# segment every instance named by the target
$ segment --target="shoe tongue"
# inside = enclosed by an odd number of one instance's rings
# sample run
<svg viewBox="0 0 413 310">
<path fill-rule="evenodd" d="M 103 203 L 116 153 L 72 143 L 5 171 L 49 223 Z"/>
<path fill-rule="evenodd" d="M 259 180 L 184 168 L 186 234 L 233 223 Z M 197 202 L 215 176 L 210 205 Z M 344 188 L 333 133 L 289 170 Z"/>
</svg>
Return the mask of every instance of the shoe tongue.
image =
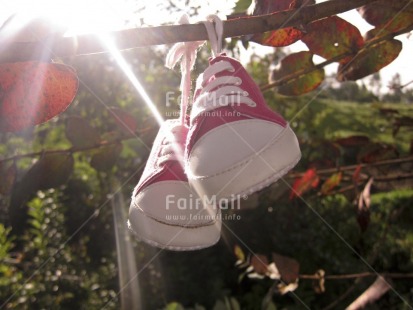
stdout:
<svg viewBox="0 0 413 310">
<path fill-rule="evenodd" d="M 217 56 L 215 57 L 210 57 L 209 60 L 209 64 L 211 65 L 218 61 L 222 60 L 223 57 L 227 58 L 227 57 L 226 53 L 222 53 Z"/>
</svg>

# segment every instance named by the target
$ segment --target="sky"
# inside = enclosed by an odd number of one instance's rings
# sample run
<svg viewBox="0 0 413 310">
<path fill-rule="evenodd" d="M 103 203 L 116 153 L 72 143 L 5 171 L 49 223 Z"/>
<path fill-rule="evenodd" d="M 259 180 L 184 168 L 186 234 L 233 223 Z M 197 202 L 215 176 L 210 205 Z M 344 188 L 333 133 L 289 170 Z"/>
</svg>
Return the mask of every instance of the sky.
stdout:
<svg viewBox="0 0 413 310">
<path fill-rule="evenodd" d="M 68 35 L 103 31 L 119 30 L 126 27 L 139 27 L 142 21 L 147 25 L 158 25 L 166 23 L 174 23 L 180 15 L 187 10 L 183 1 L 176 0 L 172 1 L 176 6 L 174 12 L 162 10 L 162 6 L 165 1 L 159 0 L 104 0 L 98 1 L 91 0 L 0 0 L 0 25 L 12 14 L 18 12 L 22 14 L 54 16 L 55 19 L 68 25 L 70 29 Z M 403 84 L 413 80 L 413 36 L 409 38 L 405 35 L 397 37 L 403 42 L 403 49 L 398 58 L 391 64 L 379 71 L 385 88 L 397 72 L 401 75 Z M 230 14 L 236 0 L 190 0 L 191 6 L 200 7 L 198 11 L 199 20 L 208 14 L 219 12 L 220 17 Z M 373 27 L 364 21 L 357 12 L 354 10 L 340 15 L 359 29 L 362 35 Z M 270 53 L 274 50 L 270 47 L 263 47 L 252 43 L 252 48 L 247 51 L 242 51 L 241 60 L 246 62 L 253 51 L 259 54 Z M 304 43 L 298 42 L 288 48 L 293 52 L 308 50 Z M 326 67 L 327 74 L 333 73 L 337 68 L 336 63 Z M 316 56 L 313 61 L 322 62 L 322 58 Z"/>
</svg>

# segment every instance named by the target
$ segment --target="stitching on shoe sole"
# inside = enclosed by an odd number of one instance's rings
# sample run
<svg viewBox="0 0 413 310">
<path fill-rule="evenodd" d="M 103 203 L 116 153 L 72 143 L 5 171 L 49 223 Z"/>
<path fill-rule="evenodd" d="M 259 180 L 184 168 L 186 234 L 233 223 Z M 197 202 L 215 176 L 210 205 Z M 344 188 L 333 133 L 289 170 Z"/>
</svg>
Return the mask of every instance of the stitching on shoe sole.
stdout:
<svg viewBox="0 0 413 310">
<path fill-rule="evenodd" d="M 205 244 L 204 245 L 192 246 L 184 247 L 186 246 L 174 246 L 168 245 L 158 242 L 156 242 L 147 238 L 141 236 L 136 232 L 133 229 L 130 223 L 129 222 L 128 228 L 139 241 L 142 241 L 152 246 L 169 250 L 182 251 L 198 250 L 207 248 L 212 246 L 216 244 L 220 239 L 220 233 L 217 239 L 211 243 Z"/>
</svg>

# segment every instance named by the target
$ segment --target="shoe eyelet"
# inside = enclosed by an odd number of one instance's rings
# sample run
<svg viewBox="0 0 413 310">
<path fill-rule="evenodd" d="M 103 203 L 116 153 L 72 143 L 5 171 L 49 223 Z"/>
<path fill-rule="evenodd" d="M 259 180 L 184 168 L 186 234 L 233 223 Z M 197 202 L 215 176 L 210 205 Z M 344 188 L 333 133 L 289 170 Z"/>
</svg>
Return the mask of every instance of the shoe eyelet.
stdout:
<svg viewBox="0 0 413 310">
<path fill-rule="evenodd" d="M 236 80 L 235 85 L 239 85 L 238 86 L 242 84 L 242 79 L 241 78 L 237 78 L 237 82 Z"/>
<path fill-rule="evenodd" d="M 227 70 L 230 72 L 235 72 L 235 68 L 232 67 Z"/>
<path fill-rule="evenodd" d="M 249 96 L 249 93 L 247 91 L 243 91 L 243 96 Z"/>
<path fill-rule="evenodd" d="M 248 105 L 251 107 L 255 107 L 258 105 L 254 102 L 253 102 Z"/>
</svg>

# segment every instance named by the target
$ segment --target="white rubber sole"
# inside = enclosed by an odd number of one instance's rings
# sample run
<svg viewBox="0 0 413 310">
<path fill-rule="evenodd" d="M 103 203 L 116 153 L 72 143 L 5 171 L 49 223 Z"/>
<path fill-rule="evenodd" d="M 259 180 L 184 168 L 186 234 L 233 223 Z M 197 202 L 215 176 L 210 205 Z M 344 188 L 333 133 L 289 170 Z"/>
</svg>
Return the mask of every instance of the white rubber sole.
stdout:
<svg viewBox="0 0 413 310">
<path fill-rule="evenodd" d="M 176 251 L 190 251 L 203 249 L 212 246 L 218 242 L 220 238 L 221 223 L 219 219 L 213 225 L 204 226 L 193 228 L 169 225 L 157 221 L 151 218 L 146 217 L 143 213 L 134 217 L 133 224 L 131 224 L 131 219 L 128 222 L 129 227 L 137 239 L 156 247 Z"/>
<path fill-rule="evenodd" d="M 169 210 L 165 209 L 165 196 L 160 195 L 159 187 L 164 188 L 169 187 L 172 193 L 174 192 L 173 183 L 161 182 L 151 188 L 149 187 L 147 191 L 139 194 L 133 198 L 129 212 L 129 217 L 128 226 L 135 234 L 137 238 L 149 244 L 160 248 L 177 251 L 186 251 L 202 249 L 209 247 L 217 243 L 220 238 L 221 228 L 221 210 L 218 208 L 214 208 L 209 211 L 201 206 L 201 209 L 193 209 L 190 207 L 179 209 L 179 204 L 172 205 Z M 193 198 L 192 194 L 179 196 L 186 201 Z M 153 210 L 154 215 L 148 212 Z M 146 213 L 145 208 L 148 210 Z"/>
<path fill-rule="evenodd" d="M 198 176 L 188 173 L 189 182 L 192 187 L 210 197 L 215 196 L 217 200 L 226 199 L 231 200 L 235 200 L 242 196 L 251 194 L 275 182 L 283 176 L 297 164 L 302 156 L 296 136 L 288 125 L 281 132 L 262 148 L 247 158 L 218 173 L 208 176 Z"/>
</svg>

